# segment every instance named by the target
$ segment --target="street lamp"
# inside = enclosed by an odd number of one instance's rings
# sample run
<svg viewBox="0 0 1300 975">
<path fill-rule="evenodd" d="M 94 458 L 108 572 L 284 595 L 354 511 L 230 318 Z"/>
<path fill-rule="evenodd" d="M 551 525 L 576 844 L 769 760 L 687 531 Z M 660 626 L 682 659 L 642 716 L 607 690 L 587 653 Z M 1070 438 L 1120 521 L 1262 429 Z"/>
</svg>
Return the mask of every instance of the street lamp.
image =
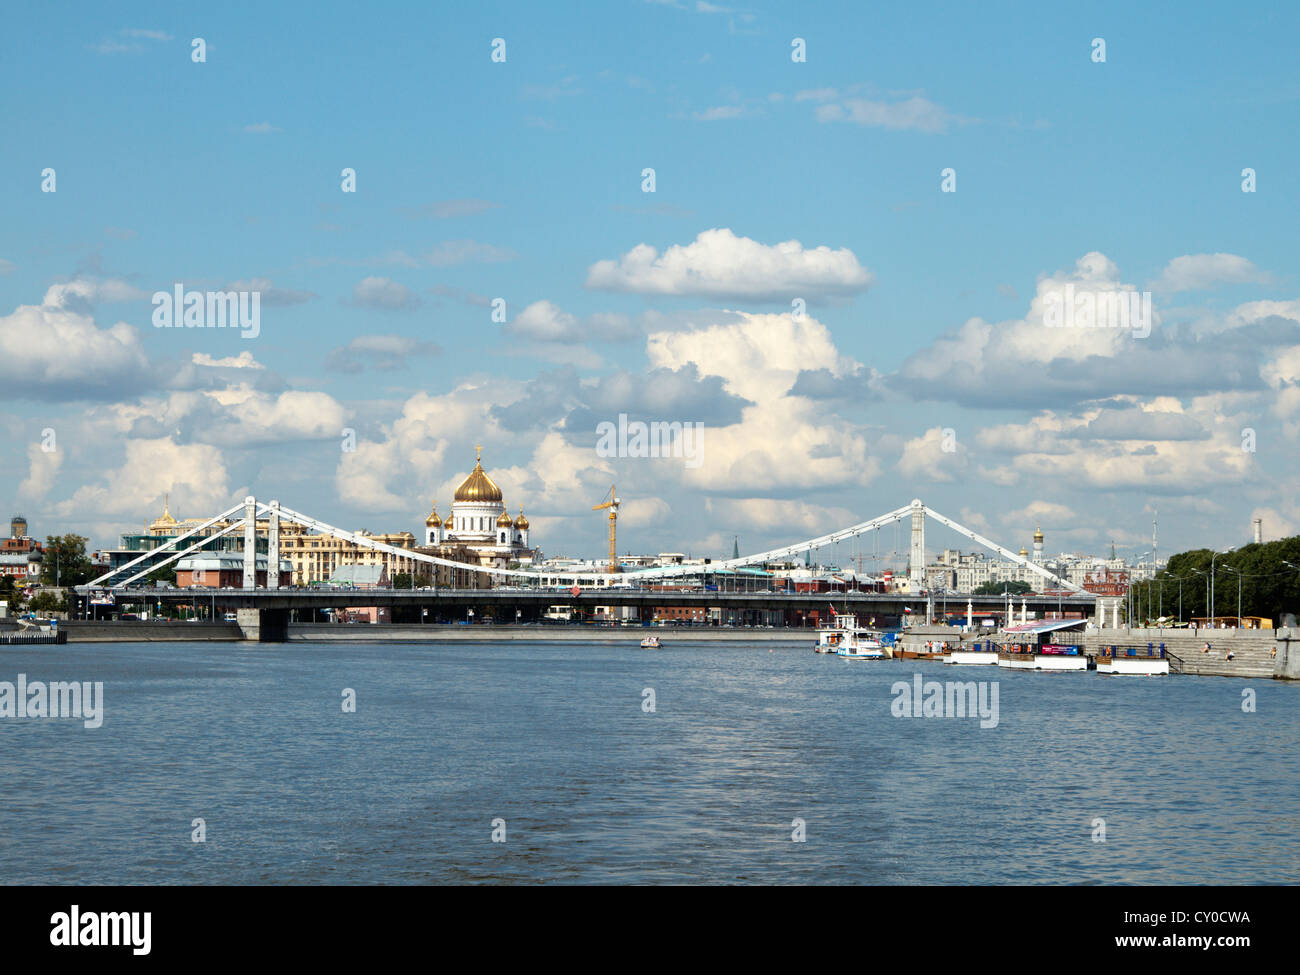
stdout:
<svg viewBox="0 0 1300 975">
<path fill-rule="evenodd" d="M 1210 616 L 1212 624 L 1216 618 L 1215 615 L 1215 585 L 1214 564 L 1218 554 L 1228 554 L 1235 550 L 1235 545 L 1221 553 L 1215 553 L 1212 557 L 1212 563 L 1210 577 Z"/>
<path fill-rule="evenodd" d="M 1239 570 L 1231 566 L 1225 565 L 1225 571 L 1230 571 L 1238 575 L 1239 588 L 1238 597 L 1238 628 L 1242 627 L 1241 614 L 1241 603 L 1242 583 L 1243 573 Z"/>
</svg>

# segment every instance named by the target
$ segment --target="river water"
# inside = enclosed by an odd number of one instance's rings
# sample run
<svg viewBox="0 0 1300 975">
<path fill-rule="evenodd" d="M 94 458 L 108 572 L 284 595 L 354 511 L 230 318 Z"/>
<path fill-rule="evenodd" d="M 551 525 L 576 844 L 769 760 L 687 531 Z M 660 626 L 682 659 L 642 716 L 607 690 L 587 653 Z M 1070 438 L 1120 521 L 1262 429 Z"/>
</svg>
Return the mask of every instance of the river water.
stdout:
<svg viewBox="0 0 1300 975">
<path fill-rule="evenodd" d="M 599 644 L 415 645 L 80 644 L 0 649 L 0 681 L 103 681 L 104 712 L 100 728 L 73 718 L 0 718 L 0 879 L 5 883 L 147 884 L 488 883 L 1297 883 L 1300 874 L 1300 687 L 1267 680 L 1022 673 L 912 661 L 860 662 L 813 654 L 808 647 L 672 645 L 659 651 Z M 998 720 L 895 717 L 892 685 L 927 680 L 997 682 Z M 344 689 L 355 691 L 356 712 L 343 710 Z M 204 843 L 193 842 L 195 819 L 203 819 Z M 1255 692 L 1254 711 L 1241 707 L 1246 690 Z"/>
</svg>

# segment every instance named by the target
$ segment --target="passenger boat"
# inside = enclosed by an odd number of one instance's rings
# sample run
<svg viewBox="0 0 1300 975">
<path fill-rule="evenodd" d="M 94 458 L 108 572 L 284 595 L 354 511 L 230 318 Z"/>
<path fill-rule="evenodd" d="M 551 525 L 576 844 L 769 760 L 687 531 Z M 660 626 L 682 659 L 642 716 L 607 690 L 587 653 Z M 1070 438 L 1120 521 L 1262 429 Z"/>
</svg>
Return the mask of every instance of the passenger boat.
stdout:
<svg viewBox="0 0 1300 975">
<path fill-rule="evenodd" d="M 888 655 L 882 642 L 880 632 L 858 624 L 856 615 L 848 613 L 837 613 L 832 609 L 833 625 L 818 629 L 818 641 L 814 648 L 817 653 L 832 653 L 848 659 L 885 659 Z"/>
<path fill-rule="evenodd" d="M 1163 650 L 1155 651 L 1140 651 L 1134 648 L 1103 647 L 1095 658 L 1096 670 L 1100 674 L 1150 676 L 1167 675 L 1171 672 L 1169 662 Z"/>
<path fill-rule="evenodd" d="M 1016 645 L 1024 648 L 999 653 L 997 662 L 999 667 L 1006 669 L 1014 669 L 1063 672 L 1068 671 L 1086 671 L 1088 667 L 1087 657 L 1074 646 L 1045 644 L 1034 650 L 1030 644 Z"/>
<path fill-rule="evenodd" d="M 655 634 L 644 638 L 640 643 L 640 648 L 645 649 L 659 649 L 662 645 L 660 640 Z"/>
</svg>

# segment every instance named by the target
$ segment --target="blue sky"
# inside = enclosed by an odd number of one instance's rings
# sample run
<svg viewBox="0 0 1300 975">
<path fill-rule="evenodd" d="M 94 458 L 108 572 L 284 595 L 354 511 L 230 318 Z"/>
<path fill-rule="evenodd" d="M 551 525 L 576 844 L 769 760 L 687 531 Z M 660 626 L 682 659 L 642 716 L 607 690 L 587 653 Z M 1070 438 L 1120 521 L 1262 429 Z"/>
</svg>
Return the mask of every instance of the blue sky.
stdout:
<svg viewBox="0 0 1300 975">
<path fill-rule="evenodd" d="M 547 552 L 599 553 L 604 522 L 588 510 L 614 479 L 627 500 L 620 549 L 712 552 L 788 543 L 919 498 L 1011 544 L 1043 522 L 1050 550 L 1140 549 L 1160 508 L 1162 548 L 1239 543 L 1257 515 L 1269 537 L 1300 530 L 1295 442 L 1300 421 L 1300 307 L 1294 270 L 1297 132 L 1294 11 L 1114 4 L 1035 6 L 712 5 L 664 3 L 313 6 L 310 12 L 237 3 L 197 12 L 162 3 L 5 11 L 0 39 L 4 148 L 0 159 L 0 351 L 4 356 L 4 494 L 40 534 L 76 529 L 101 546 L 154 513 L 165 490 L 181 515 L 215 512 L 253 490 L 348 527 L 417 531 L 434 496 L 445 508 L 479 441 L 512 506 L 523 503 Z M 1148 338 L 1045 330 L 1035 296 L 1063 280 L 1098 290 L 1152 290 L 1159 323 Z M 180 283 L 202 290 L 242 284 L 263 294 L 261 334 L 152 328 L 150 295 Z M 594 455 L 594 423 L 618 414 L 706 423 L 702 467 Z M 626 260 L 640 246 L 663 260 L 633 271 Z M 357 430 L 359 450 L 340 452 L 341 428 Z M 809 319 L 790 322 L 792 296 L 806 299 Z M 340 192 L 342 168 L 357 170 L 357 193 Z M 500 297 L 509 321 L 493 324 L 486 302 Z M 193 37 L 207 42 L 207 62 L 190 61 Z M 57 171 L 57 192 L 40 192 L 45 168 Z M 946 167 L 956 170 L 956 193 L 939 191 Z M 1241 192 L 1245 167 L 1257 171 L 1257 192 Z M 643 168 L 655 168 L 656 192 L 642 193 Z M 806 40 L 807 61 L 791 61 L 794 37 Z M 495 37 L 506 40 L 505 63 L 490 60 Z M 943 430 L 954 430 L 958 450 L 939 450 Z M 1095 37 L 1106 40 L 1105 63 L 1090 58 Z M 1256 431 L 1256 451 L 1242 451 L 1243 428 Z"/>
</svg>

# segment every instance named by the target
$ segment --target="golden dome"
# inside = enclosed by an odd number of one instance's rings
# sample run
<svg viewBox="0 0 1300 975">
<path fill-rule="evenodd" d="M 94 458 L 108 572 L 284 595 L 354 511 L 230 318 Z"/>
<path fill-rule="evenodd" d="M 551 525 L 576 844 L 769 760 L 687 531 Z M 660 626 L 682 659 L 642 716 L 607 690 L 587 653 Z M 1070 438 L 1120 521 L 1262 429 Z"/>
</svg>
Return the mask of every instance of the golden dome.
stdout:
<svg viewBox="0 0 1300 975">
<path fill-rule="evenodd" d="M 453 516 L 449 515 L 444 524 L 444 527 L 450 532 L 453 528 Z"/>
<path fill-rule="evenodd" d="M 518 529 L 525 530 L 529 529 L 529 523 L 527 519 L 523 514 L 521 506 L 520 509 L 519 515 L 514 522 L 514 527 Z"/>
<path fill-rule="evenodd" d="M 151 529 L 157 529 L 168 528 L 176 525 L 178 521 L 169 513 L 169 495 L 165 494 L 164 514 L 152 523 Z"/>
<path fill-rule="evenodd" d="M 426 526 L 433 527 L 442 527 L 442 521 L 436 511 L 436 500 L 433 505 L 433 509 L 426 521 Z"/>
<path fill-rule="evenodd" d="M 1034 534 L 1033 538 L 1036 543 L 1042 543 L 1044 539 L 1044 536 L 1040 525 L 1036 530 Z"/>
<path fill-rule="evenodd" d="M 507 528 L 512 527 L 513 522 L 507 512 L 503 511 L 496 520 L 496 525 L 499 527 L 505 527 Z"/>
<path fill-rule="evenodd" d="M 1019 555 L 1023 557 L 1028 555 L 1027 551 L 1023 546 L 1019 552 Z"/>
<path fill-rule="evenodd" d="M 483 501 L 498 502 L 502 501 L 502 491 L 484 471 L 481 465 L 481 448 L 477 448 L 479 455 L 476 459 L 476 466 L 470 474 L 455 491 L 453 501 L 458 502 L 479 502 Z"/>
</svg>

